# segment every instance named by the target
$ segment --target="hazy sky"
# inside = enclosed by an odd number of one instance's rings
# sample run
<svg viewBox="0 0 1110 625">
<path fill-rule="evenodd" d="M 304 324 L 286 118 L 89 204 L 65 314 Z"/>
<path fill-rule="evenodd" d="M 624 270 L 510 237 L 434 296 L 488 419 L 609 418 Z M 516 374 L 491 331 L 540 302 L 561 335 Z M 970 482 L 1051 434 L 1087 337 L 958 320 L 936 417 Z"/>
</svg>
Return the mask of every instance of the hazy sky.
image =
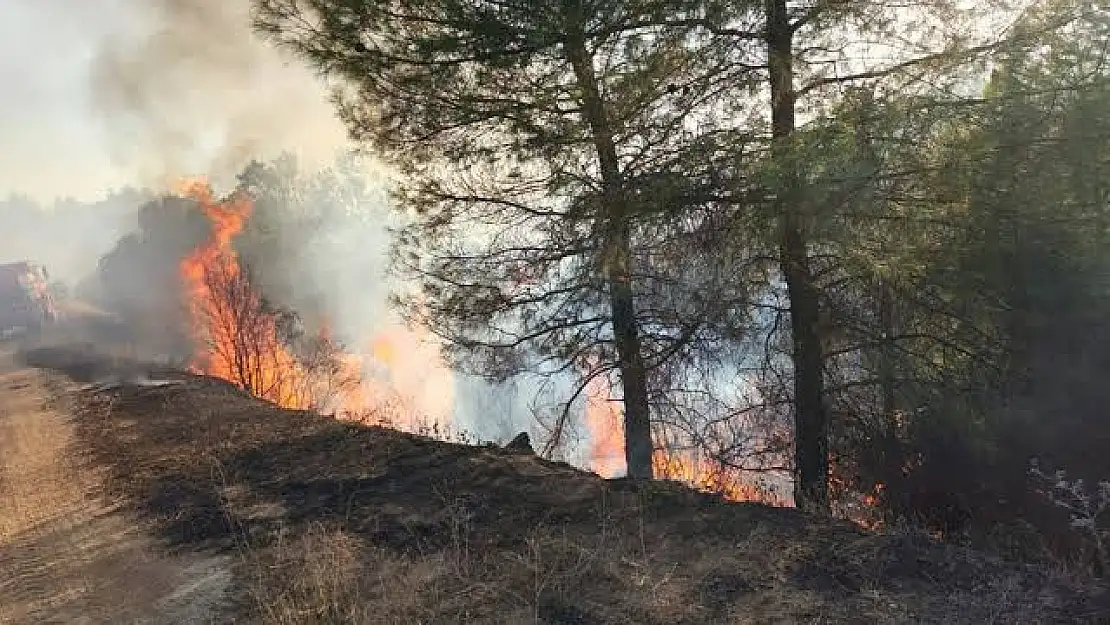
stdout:
<svg viewBox="0 0 1110 625">
<path fill-rule="evenodd" d="M 16 191 L 45 199 L 63 194 L 92 199 L 111 187 L 157 183 L 167 176 L 200 174 L 227 175 L 251 155 L 269 155 L 284 149 L 299 151 L 308 159 L 330 156 L 345 140 L 321 83 L 296 61 L 291 62 L 254 37 L 249 28 L 249 0 L 0 0 L 0 197 Z"/>
</svg>

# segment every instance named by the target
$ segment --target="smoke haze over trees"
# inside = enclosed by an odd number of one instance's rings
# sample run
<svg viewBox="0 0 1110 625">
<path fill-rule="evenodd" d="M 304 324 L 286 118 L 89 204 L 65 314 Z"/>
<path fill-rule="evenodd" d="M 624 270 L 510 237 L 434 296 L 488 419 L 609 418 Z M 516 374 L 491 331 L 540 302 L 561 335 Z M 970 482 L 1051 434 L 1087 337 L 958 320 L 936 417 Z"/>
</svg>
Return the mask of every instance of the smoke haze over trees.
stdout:
<svg viewBox="0 0 1110 625">
<path fill-rule="evenodd" d="M 1028 522 L 1059 551 L 1089 555 L 1094 546 L 1068 532 L 1068 517 L 1031 489 L 1030 460 L 1091 480 L 1110 479 L 1110 393 L 1103 381 L 1110 373 L 1110 71 L 1110 11 L 1095 2 L 1045 0 L 1010 8 L 990 3 L 890 3 L 573 0 L 558 2 L 254 0 L 258 28 L 282 53 L 249 36 L 250 4 L 165 0 L 131 8 L 122 37 L 95 45 L 89 72 L 90 101 L 111 135 L 104 145 L 145 184 L 201 170 L 250 195 L 256 210 L 234 245 L 254 290 L 310 328 L 332 327 L 342 344 L 369 344 L 375 328 L 407 318 L 446 342 L 457 412 L 488 436 L 531 428 L 537 447 L 554 456 L 583 446 L 575 437 L 590 396 L 616 400 L 627 472 L 634 477 L 669 476 L 669 461 L 688 451 L 717 473 L 752 479 L 769 475 L 794 483 L 793 500 L 806 511 L 926 525 L 946 536 L 1020 534 Z M 178 262 L 206 236 L 207 223 L 190 200 L 163 197 L 160 190 L 118 192 L 96 202 L 60 201 L 49 208 L 17 195 L 0 204 L 8 257 L 38 259 L 65 281 L 87 296 L 128 318 L 170 352 L 188 350 L 180 308 Z M 316 83 L 301 60 L 339 87 L 336 111 L 354 138 L 380 155 L 389 171 L 333 154 L 343 130 L 328 106 L 300 87 Z M 284 147 L 326 154 L 326 161 L 273 155 Z M 289 61 L 301 72 L 295 81 L 272 80 Z"/>
<path fill-rule="evenodd" d="M 346 84 L 338 107 L 352 132 L 400 167 L 398 200 L 416 216 L 398 243 L 408 274 L 425 286 L 417 301 L 437 331 L 450 339 L 457 364 L 493 376 L 544 375 L 556 369 L 588 378 L 607 374 L 623 399 L 629 473 L 650 475 L 643 447 L 674 437 L 699 446 L 724 463 L 768 451 L 795 471 L 795 501 L 814 511 L 841 509 L 856 496 L 890 518 L 918 519 L 949 533 L 1031 511 L 1025 472 L 1033 455 L 1080 465 L 1089 478 L 1110 476 L 1110 467 L 1085 448 L 1105 435 L 1101 358 L 1107 200 L 1105 192 L 1105 52 L 1110 20 L 1104 8 L 1086 3 L 1048 2 L 1012 7 L 952 4 L 639 2 L 465 3 L 452 0 L 365 3 L 258 0 L 261 30 Z M 792 458 L 768 436 L 744 436 L 777 425 L 794 431 Z"/>
<path fill-rule="evenodd" d="M 32 197 L 13 194 L 0 200 L 0 222 L 4 231 L 4 241 L 0 253 L 0 262 L 10 262 L 30 258 L 37 259 L 47 266 L 53 278 L 74 287 L 95 267 L 97 260 L 113 246 L 120 237 L 134 228 L 136 208 L 152 196 L 149 192 L 131 189 L 110 193 L 103 200 L 88 202 L 71 199 L 59 199 L 51 203 L 44 203 Z"/>
</svg>

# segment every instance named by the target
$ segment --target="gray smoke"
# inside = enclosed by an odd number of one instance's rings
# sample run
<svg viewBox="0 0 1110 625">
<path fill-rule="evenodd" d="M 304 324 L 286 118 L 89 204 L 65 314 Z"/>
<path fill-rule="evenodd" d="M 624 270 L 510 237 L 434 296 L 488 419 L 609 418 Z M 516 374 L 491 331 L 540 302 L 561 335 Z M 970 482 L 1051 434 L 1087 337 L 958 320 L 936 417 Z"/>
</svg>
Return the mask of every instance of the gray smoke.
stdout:
<svg viewBox="0 0 1110 625">
<path fill-rule="evenodd" d="M 219 190 L 226 190 L 251 159 L 269 161 L 283 152 L 292 152 L 305 173 L 333 163 L 349 146 L 344 129 L 327 97 L 327 86 L 302 64 L 269 46 L 250 30 L 250 0 L 1 0 L 0 5 L 0 76 L 8 88 L 0 91 L 0 199 L 11 192 L 29 193 L 47 205 L 58 195 L 77 195 L 91 211 L 80 227 L 65 229 L 56 226 L 71 219 L 39 220 L 21 230 L 20 247 L 5 256 L 40 257 L 76 283 L 135 221 L 92 205 L 112 187 L 135 186 L 164 190 L 167 182 L 181 176 L 205 174 Z M 341 194 L 333 198 L 353 214 L 306 234 L 289 227 L 278 239 L 291 251 L 269 266 L 267 280 L 283 304 L 328 320 L 352 347 L 364 350 L 383 329 L 396 322 L 386 306 L 387 286 L 384 276 L 389 240 L 381 194 L 371 193 L 369 202 L 347 202 Z M 488 437 L 507 437 L 528 426 L 527 392 L 517 398 L 477 381 L 459 378 L 454 390 L 457 425 Z M 76 241 L 95 232 L 97 245 L 80 247 Z M 131 285 L 142 292 L 157 292 L 142 285 Z M 129 212 L 138 209 L 141 200 L 133 199 Z M 273 226 L 282 232 L 281 218 Z"/>
<path fill-rule="evenodd" d="M 90 64 L 91 104 L 101 117 L 113 158 L 134 170 L 143 183 L 157 183 L 168 177 L 204 173 L 216 183 L 225 183 L 252 158 L 269 158 L 284 150 L 294 150 L 304 163 L 330 159 L 345 142 L 345 132 L 326 97 L 324 85 L 304 67 L 259 39 L 251 30 L 249 0 L 118 0 L 119 10 L 126 18 L 115 31 L 103 39 Z"/>
</svg>

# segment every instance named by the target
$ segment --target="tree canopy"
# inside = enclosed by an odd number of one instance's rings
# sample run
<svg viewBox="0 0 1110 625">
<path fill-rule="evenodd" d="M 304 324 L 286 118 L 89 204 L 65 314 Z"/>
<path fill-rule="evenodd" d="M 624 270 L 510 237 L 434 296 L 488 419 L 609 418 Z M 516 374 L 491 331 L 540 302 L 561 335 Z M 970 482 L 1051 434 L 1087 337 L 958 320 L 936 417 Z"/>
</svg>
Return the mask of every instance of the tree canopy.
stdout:
<svg viewBox="0 0 1110 625">
<path fill-rule="evenodd" d="M 259 29 L 338 81 L 337 105 L 352 132 L 397 168 L 397 203 L 408 217 L 395 249 L 399 268 L 422 287 L 403 304 L 449 342 L 455 365 L 491 377 L 572 375 L 577 381 L 566 400 L 569 407 L 593 379 L 607 375 L 621 394 L 629 476 L 651 477 L 653 449 L 691 444 L 730 471 L 792 468 L 796 504 L 821 514 L 861 497 L 896 515 L 912 516 L 929 507 L 954 510 L 943 523 L 968 515 L 976 492 L 1001 487 L 952 468 L 995 464 L 1031 380 L 1049 377 L 1042 354 L 1073 343 L 1050 322 L 1057 309 L 1074 310 L 1076 328 L 1098 327 L 1107 199 L 1103 190 L 1106 12 L 1091 3 L 1045 0 L 1016 7 L 948 2 L 895 3 L 564 0 L 560 2 L 428 0 L 257 0 Z M 946 488 L 962 500 L 933 505 Z"/>
</svg>

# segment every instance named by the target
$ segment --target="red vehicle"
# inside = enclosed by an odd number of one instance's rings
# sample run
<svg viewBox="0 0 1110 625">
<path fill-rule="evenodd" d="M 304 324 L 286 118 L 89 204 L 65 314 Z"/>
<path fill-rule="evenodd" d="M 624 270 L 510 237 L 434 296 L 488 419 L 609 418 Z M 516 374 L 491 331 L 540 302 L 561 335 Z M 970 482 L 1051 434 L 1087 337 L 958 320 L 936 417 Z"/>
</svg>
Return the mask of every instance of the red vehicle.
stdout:
<svg viewBox="0 0 1110 625">
<path fill-rule="evenodd" d="M 57 317 L 57 307 L 48 286 L 48 275 L 44 267 L 24 261 L 15 263 L 0 264 L 0 336 L 5 336 L 21 329 L 27 331 L 38 331 L 44 324 L 54 322 Z"/>
</svg>

